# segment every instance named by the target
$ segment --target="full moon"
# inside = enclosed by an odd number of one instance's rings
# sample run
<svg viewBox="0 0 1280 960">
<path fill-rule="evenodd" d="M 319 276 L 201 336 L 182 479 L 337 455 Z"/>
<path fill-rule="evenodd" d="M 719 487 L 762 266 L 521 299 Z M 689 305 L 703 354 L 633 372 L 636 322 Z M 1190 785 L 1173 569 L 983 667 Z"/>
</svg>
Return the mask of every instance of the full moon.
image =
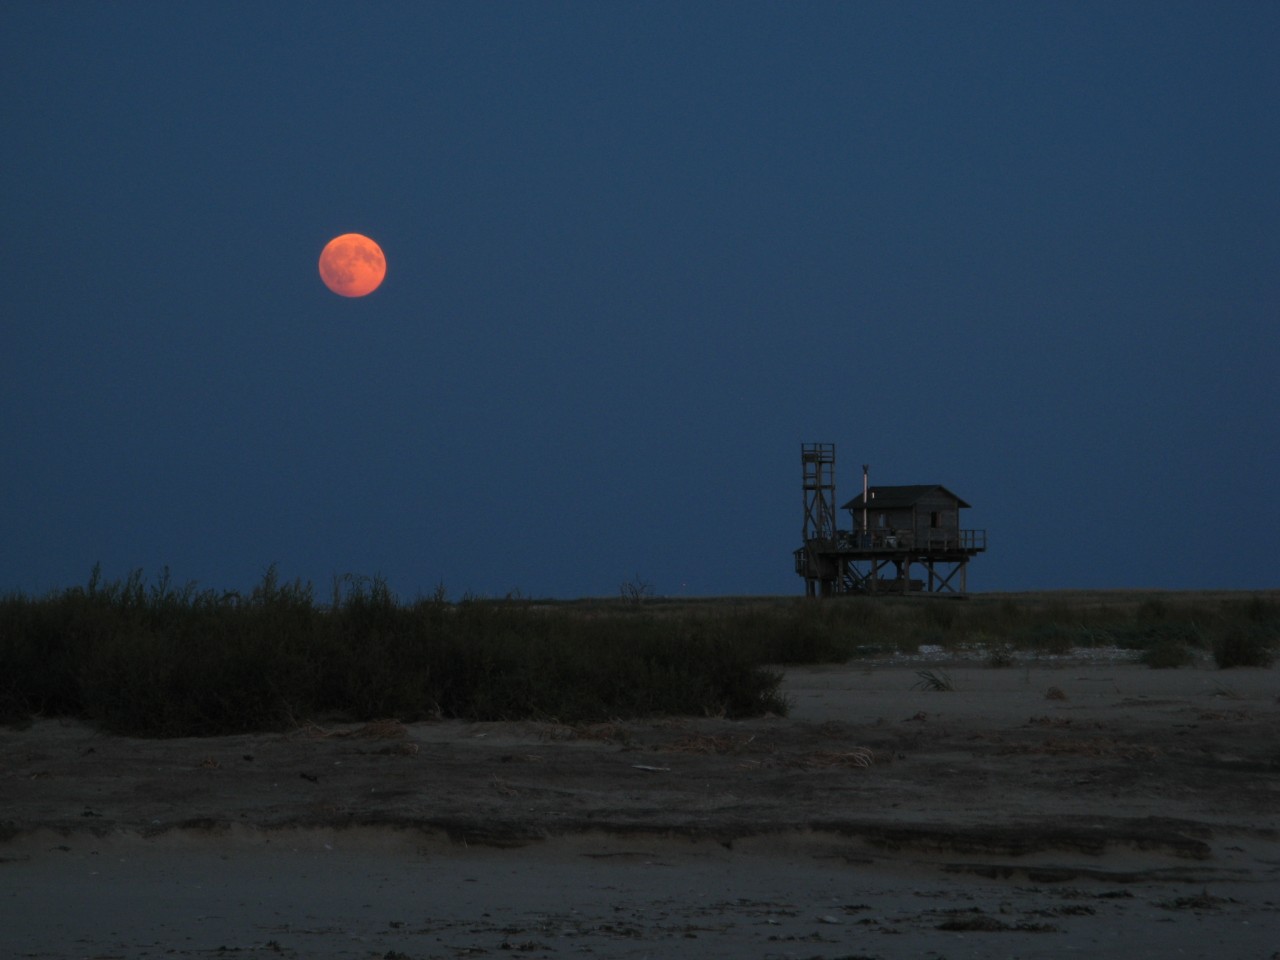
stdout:
<svg viewBox="0 0 1280 960">
<path fill-rule="evenodd" d="M 352 298 L 365 296 L 377 289 L 384 279 L 386 271 L 386 261 L 382 249 L 371 239 L 358 233 L 349 233 L 334 238 L 324 247 L 319 260 L 319 271 L 324 284 L 336 294 Z"/>
</svg>

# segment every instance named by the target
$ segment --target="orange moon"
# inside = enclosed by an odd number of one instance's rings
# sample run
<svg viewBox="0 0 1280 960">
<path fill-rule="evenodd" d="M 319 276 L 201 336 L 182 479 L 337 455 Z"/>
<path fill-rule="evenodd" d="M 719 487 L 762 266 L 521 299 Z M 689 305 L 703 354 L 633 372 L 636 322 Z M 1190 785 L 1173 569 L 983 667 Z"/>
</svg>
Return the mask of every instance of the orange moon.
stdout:
<svg viewBox="0 0 1280 960">
<path fill-rule="evenodd" d="M 349 233 L 334 238 L 324 247 L 319 260 L 319 272 L 324 283 L 333 293 L 346 297 L 361 297 L 370 294 L 380 286 L 386 274 L 386 261 L 382 249 L 371 239 L 358 233 Z"/>
</svg>

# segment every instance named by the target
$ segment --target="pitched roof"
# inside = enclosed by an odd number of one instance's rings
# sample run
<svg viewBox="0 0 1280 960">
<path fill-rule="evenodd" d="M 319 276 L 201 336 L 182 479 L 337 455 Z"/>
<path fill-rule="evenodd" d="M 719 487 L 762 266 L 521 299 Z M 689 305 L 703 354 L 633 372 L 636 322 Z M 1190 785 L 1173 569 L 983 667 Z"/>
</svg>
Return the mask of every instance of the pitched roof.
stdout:
<svg viewBox="0 0 1280 960">
<path fill-rule="evenodd" d="M 927 495 L 939 491 L 956 500 L 958 507 L 967 508 L 971 506 L 942 485 L 935 484 L 924 485 L 871 486 L 868 491 L 869 495 L 868 508 L 883 509 L 897 509 L 910 508 Z M 854 499 L 843 505 L 842 509 L 861 509 L 863 505 L 863 497 L 860 492 Z"/>
</svg>

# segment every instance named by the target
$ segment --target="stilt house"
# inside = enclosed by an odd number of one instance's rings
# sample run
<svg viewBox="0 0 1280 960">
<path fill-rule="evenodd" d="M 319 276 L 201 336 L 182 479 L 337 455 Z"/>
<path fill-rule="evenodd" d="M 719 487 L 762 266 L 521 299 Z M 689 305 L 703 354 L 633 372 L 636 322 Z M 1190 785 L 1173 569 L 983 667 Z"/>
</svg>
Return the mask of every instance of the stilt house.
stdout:
<svg viewBox="0 0 1280 960">
<path fill-rule="evenodd" d="M 847 593 L 908 593 L 912 591 L 966 593 L 967 561 L 986 549 L 986 531 L 961 528 L 960 511 L 971 506 L 942 485 L 869 486 L 866 466 L 863 470 L 863 492 L 842 506 L 849 515 L 848 528 L 837 528 L 835 508 L 835 456 L 833 444 L 803 444 L 802 457 L 805 514 L 802 547 L 794 552 L 796 572 L 805 579 L 807 596 Z M 912 578 L 912 566 L 924 567 L 921 579 Z"/>
</svg>

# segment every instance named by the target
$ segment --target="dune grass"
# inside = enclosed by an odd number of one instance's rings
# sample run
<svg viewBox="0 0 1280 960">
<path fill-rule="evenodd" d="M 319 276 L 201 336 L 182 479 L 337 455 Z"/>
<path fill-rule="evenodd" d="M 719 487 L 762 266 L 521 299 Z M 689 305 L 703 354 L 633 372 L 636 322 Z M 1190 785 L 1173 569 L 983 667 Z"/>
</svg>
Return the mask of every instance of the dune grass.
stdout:
<svg viewBox="0 0 1280 960">
<path fill-rule="evenodd" d="M 103 583 L 96 572 L 88 584 L 38 600 L 10 596 L 0 602 L 0 716 L 11 723 L 35 714 L 78 716 L 113 732 L 150 736 L 211 735 L 279 728 L 320 716 L 395 717 L 407 721 L 436 717 L 488 720 L 536 717 L 566 722 L 656 714 L 716 713 L 733 716 L 785 711 L 777 673 L 768 670 L 715 619 L 668 620 L 621 610 L 602 615 L 472 599 L 454 604 L 438 598 L 400 604 L 382 581 L 348 577 L 329 604 L 316 603 L 310 583 L 280 581 L 273 568 L 248 597 L 170 586 L 167 577 L 149 587 L 138 572 L 123 581 Z"/>
<path fill-rule="evenodd" d="M 1268 662 L 1280 633 L 1280 603 L 1274 595 L 1020 595 L 955 601 L 935 598 L 725 598 L 710 600 L 619 599 L 566 602 L 473 598 L 450 602 L 441 588 L 432 596 L 402 603 L 378 578 L 345 577 L 335 580 L 330 598 L 318 601 L 311 583 L 282 580 L 273 567 L 248 595 L 173 585 L 167 571 L 151 584 L 138 571 L 120 581 L 104 581 L 96 568 L 87 584 L 37 598 L 15 595 L 0 598 L 0 722 L 20 724 L 35 716 L 77 716 L 113 732 L 144 736 L 199 736 L 277 729 L 320 718 L 546 719 L 569 723 L 670 714 L 740 717 L 785 712 L 780 665 L 831 662 L 916 649 L 922 645 L 1055 654 L 1080 646 L 1121 646 L 1145 652 L 1152 666 L 1176 666 L 1213 652 L 1222 666 Z"/>
</svg>

